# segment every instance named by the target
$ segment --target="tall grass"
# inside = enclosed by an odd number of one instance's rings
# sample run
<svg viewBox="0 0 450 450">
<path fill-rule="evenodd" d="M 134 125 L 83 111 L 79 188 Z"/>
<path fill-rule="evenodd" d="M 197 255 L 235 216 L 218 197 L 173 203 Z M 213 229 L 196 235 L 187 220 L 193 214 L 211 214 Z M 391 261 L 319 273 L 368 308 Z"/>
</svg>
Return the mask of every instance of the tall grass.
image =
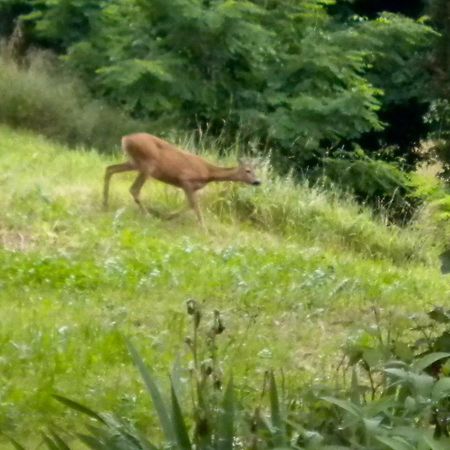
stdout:
<svg viewBox="0 0 450 450">
<path fill-rule="evenodd" d="M 437 236 L 430 225 L 423 220 L 421 212 L 406 226 L 399 226 L 388 219 L 381 211 L 375 212 L 370 206 L 360 204 L 352 193 L 330 183 L 330 181 L 312 183 L 305 179 L 299 180 L 292 174 L 280 174 L 275 171 L 268 155 L 254 160 L 258 174 L 263 181 L 262 185 L 257 188 L 243 189 L 238 184 L 217 184 L 209 187 L 206 201 L 211 214 L 218 216 L 220 221 L 225 222 L 231 218 L 242 225 L 246 223 L 251 227 L 292 239 L 298 239 L 321 245 L 326 242 L 337 250 L 360 253 L 371 258 L 387 258 L 398 263 L 412 261 L 430 262 L 430 251 Z M 183 147 L 200 154 L 210 160 L 217 159 L 217 155 L 223 155 L 220 164 L 231 165 L 248 151 L 240 141 L 226 148 L 220 140 L 205 136 L 195 139 L 191 136 L 187 136 L 178 143 Z"/>
<path fill-rule="evenodd" d="M 433 266 L 421 263 L 433 257 L 422 230 L 386 226 L 343 194 L 295 183 L 291 178 L 277 176 L 264 160 L 257 169 L 264 181 L 261 189 L 224 183 L 207 186 L 201 201 L 209 233 L 201 233 L 193 213 L 168 221 L 140 214 L 128 191 L 135 175 L 124 173 L 112 179 L 110 211 L 104 212 L 101 206 L 102 183 L 105 166 L 122 158 L 93 151 L 71 150 L 31 134 L 0 125 L 0 211 L 0 364 L 5 383 L 0 383 L 0 428 L 23 439 L 61 411 L 61 422 L 70 427 L 74 420 L 72 413 L 61 409 L 50 397 L 55 391 L 101 410 L 114 410 L 134 421 L 143 429 L 149 428 L 146 402 L 137 376 L 130 362 L 120 334 L 125 334 L 135 342 L 143 341 L 142 356 L 155 372 L 165 373 L 178 350 L 183 331 L 185 299 L 193 298 L 223 312 L 231 331 L 226 341 L 228 360 L 239 383 L 246 384 L 252 392 L 261 386 L 253 381 L 259 368 L 283 367 L 286 377 L 298 384 L 317 373 L 329 375 L 349 328 L 370 321 L 371 306 L 378 305 L 390 316 L 408 314 L 437 303 L 449 303 L 448 281 L 440 274 L 437 257 Z M 157 182 L 150 182 L 144 187 L 142 201 L 158 209 L 172 210 L 185 201 L 181 192 Z M 209 151 L 208 159 L 227 166 L 236 160 L 237 147 L 226 159 L 218 161 L 214 143 L 200 142 Z M 182 145 L 193 149 L 189 142 Z"/>
<path fill-rule="evenodd" d="M 127 116 L 122 112 L 101 101 L 93 99 L 81 82 L 69 74 L 63 72 L 52 59 L 51 55 L 41 52 L 31 52 L 21 66 L 10 58 L 2 44 L 0 48 L 0 121 L 14 127 L 32 130 L 65 144 L 79 146 L 95 147 L 102 151 L 107 151 L 118 144 L 120 136 L 128 132 L 143 128 L 144 124 Z"/>
<path fill-rule="evenodd" d="M 248 221 L 258 228 L 270 232 L 275 232 L 284 236 L 297 236 L 314 243 L 326 242 L 339 249 L 361 253 L 372 258 L 388 258 L 396 262 L 416 260 L 426 261 L 432 240 L 432 236 L 424 236 L 414 230 L 414 224 L 408 227 L 402 228 L 393 224 L 386 226 L 381 216 L 375 216 L 370 208 L 359 205 L 351 195 L 346 198 L 340 190 L 329 191 L 319 185 L 311 186 L 306 182 L 298 183 L 291 177 L 282 177 L 272 173 L 270 167 L 265 165 L 266 183 L 259 189 L 254 191 L 238 189 L 237 186 L 229 186 L 211 202 L 211 208 L 222 217 L 229 215 L 236 217 L 240 221 Z"/>
</svg>

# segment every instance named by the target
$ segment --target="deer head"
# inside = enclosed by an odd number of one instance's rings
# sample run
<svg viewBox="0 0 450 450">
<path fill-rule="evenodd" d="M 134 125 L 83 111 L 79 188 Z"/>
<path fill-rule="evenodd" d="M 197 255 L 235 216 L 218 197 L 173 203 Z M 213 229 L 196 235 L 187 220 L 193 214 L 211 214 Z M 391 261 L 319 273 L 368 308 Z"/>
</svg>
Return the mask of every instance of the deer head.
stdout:
<svg viewBox="0 0 450 450">
<path fill-rule="evenodd" d="M 252 185 L 257 186 L 261 184 L 261 181 L 257 177 L 255 173 L 255 168 L 253 163 L 244 160 L 239 158 L 238 175 L 240 181 Z"/>
</svg>

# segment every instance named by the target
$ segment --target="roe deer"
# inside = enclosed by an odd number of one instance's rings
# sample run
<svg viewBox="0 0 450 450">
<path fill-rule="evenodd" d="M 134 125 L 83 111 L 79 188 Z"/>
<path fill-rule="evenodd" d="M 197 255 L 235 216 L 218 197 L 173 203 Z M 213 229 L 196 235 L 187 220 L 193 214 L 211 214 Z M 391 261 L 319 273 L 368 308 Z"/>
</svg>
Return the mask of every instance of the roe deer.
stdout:
<svg viewBox="0 0 450 450">
<path fill-rule="evenodd" d="M 112 174 L 129 171 L 137 171 L 138 175 L 131 187 L 130 192 L 140 209 L 145 212 L 154 212 L 144 208 L 139 197 L 141 189 L 148 178 L 153 178 L 182 189 L 186 195 L 188 206 L 177 212 L 170 215 L 171 218 L 190 208 L 193 209 L 201 225 L 204 226 L 203 218 L 198 203 L 196 193 L 207 184 L 213 181 L 235 181 L 255 185 L 261 184 L 254 173 L 253 167 L 249 164 L 240 162 L 239 166 L 230 168 L 217 167 L 200 157 L 177 148 L 173 145 L 155 136 L 144 133 L 137 133 L 122 137 L 122 148 L 129 160 L 125 163 L 108 166 L 105 173 L 103 197 L 103 202 L 105 209 L 108 204 L 109 185 Z"/>
</svg>

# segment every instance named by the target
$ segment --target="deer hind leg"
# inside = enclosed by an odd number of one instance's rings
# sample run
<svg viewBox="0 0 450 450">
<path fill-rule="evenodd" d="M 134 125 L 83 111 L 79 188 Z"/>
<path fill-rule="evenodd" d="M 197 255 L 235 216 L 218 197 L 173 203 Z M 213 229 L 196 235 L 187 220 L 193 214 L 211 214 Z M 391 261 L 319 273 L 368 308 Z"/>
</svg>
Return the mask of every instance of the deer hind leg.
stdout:
<svg viewBox="0 0 450 450">
<path fill-rule="evenodd" d="M 130 188 L 130 192 L 134 200 L 139 207 L 141 211 L 146 213 L 147 211 L 142 204 L 140 200 L 140 194 L 141 190 L 147 179 L 147 176 L 143 173 L 139 173 L 137 177 Z"/>
<path fill-rule="evenodd" d="M 108 166 L 105 171 L 104 183 L 103 194 L 103 204 L 104 208 L 107 208 L 108 204 L 109 192 L 109 188 L 110 180 L 113 174 L 129 171 L 136 170 L 134 166 L 131 162 L 124 162 L 126 163 L 112 165 Z"/>
</svg>

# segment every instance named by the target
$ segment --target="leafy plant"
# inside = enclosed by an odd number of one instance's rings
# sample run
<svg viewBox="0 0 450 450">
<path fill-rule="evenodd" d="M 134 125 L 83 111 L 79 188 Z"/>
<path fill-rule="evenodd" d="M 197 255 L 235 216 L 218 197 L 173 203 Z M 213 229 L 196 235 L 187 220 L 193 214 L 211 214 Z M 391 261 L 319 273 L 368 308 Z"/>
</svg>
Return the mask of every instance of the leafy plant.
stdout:
<svg viewBox="0 0 450 450">
<path fill-rule="evenodd" d="M 193 400 L 192 425 L 188 420 L 181 406 L 177 388 L 181 381 L 172 378 L 170 389 L 170 400 L 165 400 L 157 383 L 155 376 L 142 360 L 133 344 L 127 341 L 130 354 L 141 375 L 147 390 L 152 399 L 154 408 L 159 420 L 165 444 L 161 447 L 152 443 L 129 423 L 115 416 L 97 413 L 91 409 L 74 401 L 58 395 L 54 397 L 67 406 L 82 413 L 95 421 L 95 426 L 88 424 L 86 433 L 76 433 L 77 437 L 91 449 L 141 449 L 150 450 L 160 448 L 181 449 L 199 448 L 219 450 L 233 449 L 236 404 L 234 398 L 234 389 L 232 377 L 223 390 L 215 356 L 216 337 L 223 332 L 224 328 L 219 312 L 214 312 L 213 322 L 205 338 L 205 344 L 210 354 L 208 359 L 201 359 L 199 330 L 202 314 L 196 302 L 191 299 L 188 303 L 188 313 L 192 316 L 193 336 L 186 341 L 192 352 L 192 367 L 190 371 Z M 44 435 L 44 441 L 49 449 L 58 448 L 69 448 L 55 431 Z M 189 428 L 193 429 L 191 434 Z"/>
<path fill-rule="evenodd" d="M 417 341 L 413 347 L 417 349 L 425 346 L 426 351 L 416 355 L 394 340 L 390 334 L 382 331 L 379 313 L 374 310 L 377 326 L 351 342 L 346 351 L 351 369 L 351 384 L 343 387 L 341 396 L 325 395 L 325 390 L 321 389 L 311 396 L 312 391 L 301 394 L 300 398 L 285 402 L 281 397 L 273 372 L 267 372 L 261 397 L 268 395 L 268 408 L 260 404 L 252 412 L 236 399 L 233 378 L 223 388 L 217 355 L 216 338 L 225 330 L 220 315 L 216 310 L 204 336 L 200 337 L 201 312 L 196 301 L 188 300 L 188 313 L 192 319 L 192 336 L 186 340 L 191 352 L 190 382 L 192 390 L 192 408 L 186 408 L 178 387 L 180 381 L 175 378 L 175 371 L 170 384 L 170 399 L 164 396 L 152 371 L 147 367 L 134 346 L 128 341 L 129 352 L 142 377 L 160 424 L 161 435 L 150 440 L 129 422 L 109 414 L 99 413 L 78 403 L 61 396 L 54 396 L 63 404 L 87 416 L 92 422 L 86 424 L 86 431 L 75 435 L 89 448 L 118 450 L 199 449 L 204 450 L 261 449 L 326 450 L 337 449 L 386 450 L 444 450 L 450 443 L 450 366 L 449 337 L 450 311 L 438 307 L 428 314 L 430 321 L 444 325 L 443 333 L 426 334 L 429 325 L 425 324 L 413 329 L 425 335 L 425 342 Z M 70 448 L 59 431 L 52 429 L 42 435 L 43 443 L 50 449 L 66 450 Z M 23 449 L 18 442 L 11 438 L 14 448 Z M 312 429 L 319 416 L 321 425 L 318 429 Z M 403 359 L 391 359 L 401 354 Z M 369 380 L 371 389 L 364 383 Z M 358 367 L 365 371 L 361 374 Z"/>
<path fill-rule="evenodd" d="M 248 442 L 249 448 L 280 448 L 288 445 L 287 426 L 273 372 L 267 373 L 266 381 L 270 402 L 270 416 L 266 417 L 258 407 L 251 416 L 245 417 L 235 397 L 235 389 L 232 376 L 224 387 L 217 358 L 216 338 L 225 330 L 219 311 L 214 311 L 212 323 L 207 327 L 205 336 L 201 337 L 200 328 L 202 313 L 197 303 L 193 299 L 187 302 L 187 310 L 192 319 L 192 336 L 185 340 L 191 351 L 192 364 L 189 370 L 191 382 L 193 404 L 191 408 L 183 408 L 179 391 L 180 381 L 175 367 L 170 384 L 170 398 L 168 399 L 162 394 L 155 376 L 145 364 L 133 344 L 128 341 L 127 345 L 132 359 L 139 371 L 152 401 L 161 428 L 163 444 L 154 444 L 130 423 L 114 415 L 99 413 L 77 402 L 56 394 L 55 399 L 70 408 L 81 413 L 96 423 L 86 423 L 86 432 L 75 432 L 76 437 L 88 447 L 94 449 L 125 450 L 145 450 L 168 449 L 185 450 L 193 448 L 207 450 L 230 450 L 240 448 Z M 60 433 L 52 429 L 47 433 L 43 433 L 43 442 L 50 450 L 70 448 Z M 18 448 L 22 448 L 18 442 L 10 438 L 11 442 Z"/>
<path fill-rule="evenodd" d="M 407 174 L 398 168 L 396 164 L 370 158 L 360 150 L 350 154 L 345 152 L 338 154 L 333 158 L 324 158 L 324 173 L 326 177 L 352 193 L 361 201 L 369 203 L 377 209 L 383 211 L 390 220 L 396 220 L 401 223 L 408 220 L 416 209 L 418 202 L 412 195 L 411 183 Z"/>
<path fill-rule="evenodd" d="M 379 310 L 374 310 L 376 325 L 360 334 L 349 342 L 346 352 L 349 364 L 353 367 L 352 376 L 352 401 L 327 399 L 342 408 L 354 419 L 349 422 L 353 435 L 364 432 L 365 438 L 372 442 L 382 442 L 390 448 L 443 448 L 450 443 L 450 430 L 449 426 L 450 410 L 450 311 L 440 308 L 436 308 L 428 313 L 428 320 L 420 321 L 414 318 L 415 324 L 410 328 L 414 334 L 419 334 L 419 338 L 411 345 L 406 344 L 400 337 L 392 334 L 390 328 L 383 332 Z M 364 374 L 362 378 L 358 375 L 358 368 L 362 369 Z"/>
</svg>

